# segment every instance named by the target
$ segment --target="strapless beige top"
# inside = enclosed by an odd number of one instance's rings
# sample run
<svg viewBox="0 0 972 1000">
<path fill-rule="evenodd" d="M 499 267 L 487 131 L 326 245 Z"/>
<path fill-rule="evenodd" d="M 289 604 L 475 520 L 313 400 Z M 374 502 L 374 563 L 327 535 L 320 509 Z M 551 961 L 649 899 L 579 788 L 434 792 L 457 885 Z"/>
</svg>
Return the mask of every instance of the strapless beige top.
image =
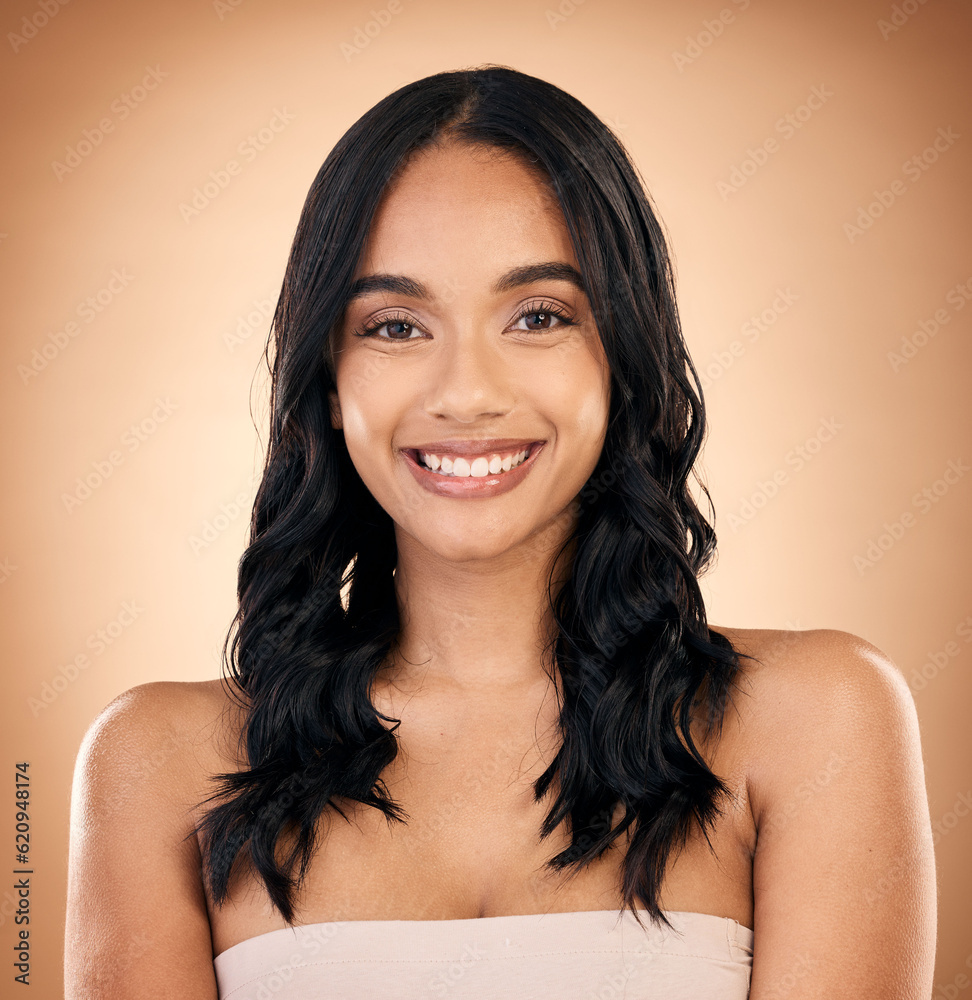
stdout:
<svg viewBox="0 0 972 1000">
<path fill-rule="evenodd" d="M 676 931 L 653 924 L 645 911 L 639 911 L 644 928 L 629 911 L 605 910 L 460 919 L 353 921 L 307 924 L 268 932 L 243 941 L 214 957 L 219 1000 L 412 1000 L 435 997 L 451 1000 L 482 1000 L 508 997 L 517 1000 L 657 1000 L 745 1000 L 749 994 L 754 932 L 731 918 L 684 911 L 665 911 Z"/>
</svg>

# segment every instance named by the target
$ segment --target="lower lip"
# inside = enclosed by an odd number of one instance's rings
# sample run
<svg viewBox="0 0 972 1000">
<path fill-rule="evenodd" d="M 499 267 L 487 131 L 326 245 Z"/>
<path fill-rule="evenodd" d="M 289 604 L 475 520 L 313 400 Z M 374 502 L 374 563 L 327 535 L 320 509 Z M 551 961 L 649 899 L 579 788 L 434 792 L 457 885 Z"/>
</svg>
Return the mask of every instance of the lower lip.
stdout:
<svg viewBox="0 0 972 1000">
<path fill-rule="evenodd" d="M 525 461 L 515 468 L 505 473 L 491 474 L 481 477 L 460 477 L 446 476 L 432 471 L 421 465 L 411 451 L 402 451 L 407 466 L 418 483 L 431 493 L 441 496 L 456 498 L 471 497 L 489 497 L 504 493 L 512 489 L 524 480 L 543 447 L 543 443 L 538 443 L 531 446 L 531 452 Z"/>
</svg>

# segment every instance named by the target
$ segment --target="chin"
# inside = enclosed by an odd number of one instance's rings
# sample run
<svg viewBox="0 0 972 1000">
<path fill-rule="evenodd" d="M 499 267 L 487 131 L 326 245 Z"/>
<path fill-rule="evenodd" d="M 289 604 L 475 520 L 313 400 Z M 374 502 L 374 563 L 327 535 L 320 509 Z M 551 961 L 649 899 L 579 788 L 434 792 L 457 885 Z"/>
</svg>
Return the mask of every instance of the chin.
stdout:
<svg viewBox="0 0 972 1000">
<path fill-rule="evenodd" d="M 515 531 L 508 526 L 487 527 L 481 524 L 472 526 L 459 523 L 452 525 L 441 524 L 436 526 L 426 522 L 421 533 L 409 532 L 420 545 L 442 560 L 457 563 L 491 559 L 502 555 L 525 539 L 521 531 Z"/>
</svg>

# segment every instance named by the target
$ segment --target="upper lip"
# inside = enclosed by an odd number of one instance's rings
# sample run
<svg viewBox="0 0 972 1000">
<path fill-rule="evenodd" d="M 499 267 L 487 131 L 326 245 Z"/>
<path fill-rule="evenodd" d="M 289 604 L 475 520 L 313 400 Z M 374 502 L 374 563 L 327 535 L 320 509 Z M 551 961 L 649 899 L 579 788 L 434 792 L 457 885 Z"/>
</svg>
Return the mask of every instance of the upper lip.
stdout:
<svg viewBox="0 0 972 1000">
<path fill-rule="evenodd" d="M 541 439 L 515 439 L 486 438 L 482 439 L 447 439 L 420 445 L 408 446 L 402 450 L 409 450 L 435 454 L 442 453 L 460 455 L 482 455 L 507 451 L 517 451 L 534 444 L 542 443 Z"/>
</svg>

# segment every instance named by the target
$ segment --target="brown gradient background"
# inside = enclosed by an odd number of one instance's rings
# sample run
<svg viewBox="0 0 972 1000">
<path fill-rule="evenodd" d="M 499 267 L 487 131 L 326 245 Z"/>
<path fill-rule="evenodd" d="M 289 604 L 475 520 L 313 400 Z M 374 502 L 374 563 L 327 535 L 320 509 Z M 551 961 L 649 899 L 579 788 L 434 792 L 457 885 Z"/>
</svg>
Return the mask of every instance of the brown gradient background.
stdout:
<svg viewBox="0 0 972 1000">
<path fill-rule="evenodd" d="M 4 115 L 0 225 L 3 469 L 0 593 L 4 663 L 2 736 L 7 808 L 0 811 L 0 871 L 13 871 L 13 763 L 31 761 L 33 997 L 61 996 L 69 804 L 74 758 L 89 722 L 117 694 L 140 682 L 216 678 L 218 649 L 235 610 L 235 576 L 263 449 L 267 384 L 260 355 L 306 189 L 329 150 L 350 124 L 389 91 L 433 72 L 496 61 L 549 80 L 578 97 L 611 125 L 632 152 L 671 239 L 686 337 L 698 366 L 716 373 L 705 393 L 711 427 L 701 468 L 715 501 L 721 557 L 704 584 L 713 623 L 746 627 L 844 629 L 883 648 L 911 682 L 921 722 L 931 817 L 937 828 L 940 906 L 937 986 L 972 972 L 972 819 L 959 796 L 972 794 L 970 514 L 971 474 L 962 476 L 922 514 L 913 498 L 940 480 L 950 462 L 971 463 L 969 318 L 945 297 L 972 276 L 969 187 L 972 140 L 967 62 L 972 12 L 959 0 L 926 0 L 885 40 L 878 25 L 892 4 L 767 2 L 588 0 L 551 25 L 554 0 L 457 5 L 440 0 L 405 0 L 386 26 L 350 59 L 341 50 L 383 4 L 246 0 L 219 9 L 206 0 L 140 5 L 100 0 L 69 3 L 15 52 L 8 36 L 39 10 L 36 2 L 5 2 L 0 17 Z M 716 188 L 752 149 L 774 136 L 780 148 L 729 198 Z M 87 500 L 68 512 L 62 497 L 116 448 L 125 458 Z M 843 227 L 898 178 L 907 191 L 853 242 Z M 203 211 L 186 222 L 179 210 L 231 158 L 243 166 Z M 107 115 L 116 127 L 59 181 L 51 166 Z M 12 874 L 0 876 L 3 993 L 12 975 Z M 737 13 L 718 38 L 680 70 L 674 58 L 726 6 Z M 948 321 L 895 373 L 887 357 L 943 307 Z M 26 383 L 19 369 L 73 318 L 81 332 Z M 774 125 L 802 104 L 815 86 L 834 93 L 789 140 Z M 907 510 L 915 523 L 868 569 L 853 561 Z M 108 283 L 114 268 L 132 275 L 126 287 L 88 324 L 76 309 Z M 770 308 L 781 288 L 797 298 L 754 344 L 740 331 L 750 317 Z M 959 136 L 914 183 L 901 165 L 931 145 L 939 127 Z M 236 149 L 268 123 L 277 108 L 295 116 L 250 163 Z M 167 75 L 123 121 L 111 103 L 140 84 L 150 65 Z M 114 620 L 127 600 L 142 610 L 99 656 L 87 638 Z M 800 471 L 786 457 L 831 418 L 840 427 Z M 40 710 L 29 705 L 84 651 L 92 662 Z M 748 521 L 742 503 L 779 469 L 789 479 Z M 147 418 L 145 440 L 130 452 L 122 435 Z M 156 399 L 170 400 L 171 414 L 151 428 Z M 207 524 L 219 524 L 214 542 L 192 550 Z M 236 346 L 225 341 L 243 322 L 252 334 Z"/>
</svg>

